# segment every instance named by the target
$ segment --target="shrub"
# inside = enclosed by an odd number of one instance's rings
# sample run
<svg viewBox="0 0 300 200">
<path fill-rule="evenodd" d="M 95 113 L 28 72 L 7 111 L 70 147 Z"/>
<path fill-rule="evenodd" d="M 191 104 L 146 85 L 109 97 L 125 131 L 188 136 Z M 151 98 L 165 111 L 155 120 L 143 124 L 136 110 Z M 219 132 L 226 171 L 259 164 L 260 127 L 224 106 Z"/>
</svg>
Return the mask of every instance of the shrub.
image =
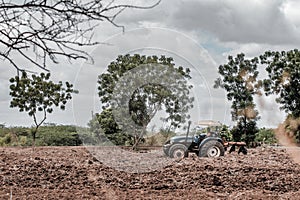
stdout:
<svg viewBox="0 0 300 200">
<path fill-rule="evenodd" d="M 255 141 L 258 142 L 262 142 L 268 144 L 273 144 L 278 142 L 277 140 L 274 132 L 273 129 L 269 129 L 263 128 L 261 129 L 260 129 L 258 133 L 256 133 L 255 137 Z"/>
</svg>

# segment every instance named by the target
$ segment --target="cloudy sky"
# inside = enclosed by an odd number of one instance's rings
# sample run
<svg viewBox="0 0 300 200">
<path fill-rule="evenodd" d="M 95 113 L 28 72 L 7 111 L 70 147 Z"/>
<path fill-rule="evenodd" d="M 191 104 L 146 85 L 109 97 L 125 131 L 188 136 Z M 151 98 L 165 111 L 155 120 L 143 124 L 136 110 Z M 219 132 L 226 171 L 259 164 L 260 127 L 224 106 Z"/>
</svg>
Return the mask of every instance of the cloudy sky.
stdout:
<svg viewBox="0 0 300 200">
<path fill-rule="evenodd" d="M 189 67 L 192 71 L 192 78 L 190 82 L 194 87 L 192 93 L 196 100 L 191 114 L 193 123 L 205 119 L 213 119 L 229 125 L 234 125 L 230 116 L 230 103 L 226 101 L 225 94 L 221 89 L 217 90 L 212 87 L 214 79 L 218 77 L 217 69 L 220 64 L 226 63 L 227 56 L 243 52 L 249 57 L 256 56 L 267 50 L 287 50 L 298 48 L 300 41 L 300 2 L 295 0 L 255 0 L 249 1 L 227 0 L 162 0 L 158 6 L 149 10 L 141 10 L 129 9 L 120 14 L 116 20 L 118 24 L 125 26 L 125 32 L 107 23 L 102 23 L 95 31 L 94 39 L 106 43 L 87 50 L 94 57 L 94 62 L 68 62 L 61 59 L 60 64 L 49 67 L 55 80 L 70 80 L 80 92 L 68 106 L 64 112 L 58 110 L 48 117 L 47 121 L 59 124 L 73 124 L 85 126 L 91 117 L 92 113 L 99 112 L 101 105 L 97 96 L 97 76 L 104 72 L 108 64 L 121 54 L 136 53 L 151 55 L 164 55 L 173 57 L 177 66 Z M 7 67 L 7 63 L 1 61 L 0 84 L 0 123 L 9 126 L 15 126 L 19 125 L 28 126 L 33 124 L 31 119 L 24 113 L 20 113 L 15 109 L 9 108 L 9 86 L 8 79 L 15 74 L 15 69 Z M 262 118 L 259 122 L 259 126 L 274 127 L 284 119 L 284 113 L 280 112 L 272 99 L 258 98 L 256 102 Z M 140 0 L 135 2 L 140 5 L 148 5 L 155 1 Z"/>
</svg>

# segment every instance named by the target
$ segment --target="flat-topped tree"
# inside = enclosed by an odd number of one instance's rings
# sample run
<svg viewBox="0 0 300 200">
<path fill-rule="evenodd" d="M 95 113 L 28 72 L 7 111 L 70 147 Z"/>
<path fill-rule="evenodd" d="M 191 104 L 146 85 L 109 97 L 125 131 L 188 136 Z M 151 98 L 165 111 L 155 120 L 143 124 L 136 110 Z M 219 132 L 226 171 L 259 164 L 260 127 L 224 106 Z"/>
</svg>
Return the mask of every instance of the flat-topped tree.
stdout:
<svg viewBox="0 0 300 200">
<path fill-rule="evenodd" d="M 102 110 L 107 113 L 99 120 L 103 129 L 106 130 L 107 126 L 104 122 L 111 119 L 116 121 L 120 129 L 126 134 L 131 133 L 134 138 L 135 147 L 143 137 L 146 132 L 146 128 L 158 111 L 165 110 L 167 115 L 164 119 L 165 124 L 169 124 L 169 129 L 175 129 L 181 127 L 186 121 L 190 117 L 188 112 L 193 106 L 193 102 L 194 98 L 190 96 L 190 89 L 193 87 L 188 82 L 191 78 L 189 69 L 181 66 L 176 67 L 173 58 L 164 56 L 148 56 L 136 54 L 132 55 L 121 55 L 114 61 L 109 64 L 106 72 L 99 76 L 98 85 L 98 94 L 102 103 Z M 115 112 L 112 114 L 107 114 L 109 112 Z M 113 116 L 114 118 L 108 117 Z"/>
<path fill-rule="evenodd" d="M 26 72 L 23 71 L 21 76 L 16 76 L 10 79 L 11 84 L 10 87 L 10 94 L 12 98 L 10 105 L 11 108 L 18 107 L 20 112 L 27 112 L 29 116 L 33 118 L 35 126 L 34 130 L 32 132 L 33 140 L 33 144 L 35 144 L 36 133 L 38 129 L 43 123 L 46 119 L 48 114 L 52 113 L 54 107 L 58 107 L 62 110 L 65 110 L 65 106 L 68 101 L 72 99 L 72 93 L 78 93 L 78 91 L 74 90 L 72 84 L 66 82 L 65 85 L 61 82 L 55 83 L 50 80 L 50 73 L 45 74 L 35 75 L 28 76 Z M 38 113 L 42 113 L 42 117 L 38 117 Z"/>
</svg>

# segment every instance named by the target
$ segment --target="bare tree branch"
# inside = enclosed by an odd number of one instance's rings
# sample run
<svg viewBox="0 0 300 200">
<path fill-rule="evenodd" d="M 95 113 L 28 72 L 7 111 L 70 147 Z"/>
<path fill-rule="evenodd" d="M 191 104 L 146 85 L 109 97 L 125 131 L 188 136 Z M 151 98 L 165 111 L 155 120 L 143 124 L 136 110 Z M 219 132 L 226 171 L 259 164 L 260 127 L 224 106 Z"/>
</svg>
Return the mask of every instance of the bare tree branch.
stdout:
<svg viewBox="0 0 300 200">
<path fill-rule="evenodd" d="M 106 21 L 116 27 L 120 27 L 124 30 L 124 26 L 115 23 L 115 18 L 127 8 L 142 9 L 149 9 L 158 5 L 161 0 L 158 0 L 155 4 L 148 6 L 140 6 L 123 4 L 119 4 L 114 0 L 105 2 L 104 0 L 23 0 L 23 2 L 15 0 L 0 0 L 0 58 L 7 60 L 18 70 L 26 70 L 26 66 L 18 66 L 17 62 L 13 59 L 13 55 L 17 55 L 21 56 L 27 61 L 33 65 L 45 70 L 47 70 L 47 64 L 50 60 L 54 63 L 58 63 L 58 57 L 66 57 L 71 60 L 82 59 L 91 59 L 87 52 L 78 49 L 78 46 L 91 46 L 100 43 L 92 40 L 94 28 L 101 22 Z"/>
</svg>

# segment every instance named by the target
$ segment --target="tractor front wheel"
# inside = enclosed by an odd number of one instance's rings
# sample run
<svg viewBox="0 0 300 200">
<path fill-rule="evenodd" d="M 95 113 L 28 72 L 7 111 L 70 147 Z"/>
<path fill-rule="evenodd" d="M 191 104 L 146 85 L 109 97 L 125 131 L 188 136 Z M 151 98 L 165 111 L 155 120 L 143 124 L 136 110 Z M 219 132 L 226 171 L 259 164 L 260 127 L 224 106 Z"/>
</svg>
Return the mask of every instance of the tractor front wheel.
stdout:
<svg viewBox="0 0 300 200">
<path fill-rule="evenodd" d="M 181 144 L 174 144 L 171 148 L 170 146 L 169 155 L 172 158 L 178 159 L 181 159 L 188 156 L 188 149 L 185 145 Z"/>
</svg>

